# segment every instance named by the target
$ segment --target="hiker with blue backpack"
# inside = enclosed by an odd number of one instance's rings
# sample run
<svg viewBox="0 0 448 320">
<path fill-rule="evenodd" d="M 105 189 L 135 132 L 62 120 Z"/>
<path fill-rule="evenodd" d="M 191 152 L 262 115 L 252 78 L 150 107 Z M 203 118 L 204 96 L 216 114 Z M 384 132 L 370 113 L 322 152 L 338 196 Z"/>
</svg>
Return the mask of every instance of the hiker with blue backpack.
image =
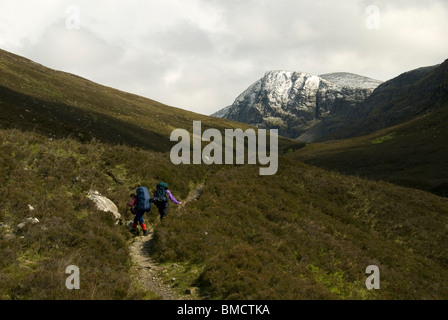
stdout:
<svg viewBox="0 0 448 320">
<path fill-rule="evenodd" d="M 159 182 L 156 187 L 156 189 L 153 194 L 154 196 L 151 200 L 151 202 L 155 204 L 158 209 L 160 216 L 160 221 L 162 222 L 165 217 L 167 216 L 169 209 L 169 200 L 174 203 L 180 205 L 183 203 L 175 199 L 168 187 L 167 183 L 163 182 Z"/>
<path fill-rule="evenodd" d="M 127 204 L 130 208 L 131 213 L 135 215 L 134 222 L 131 230 L 133 233 L 137 233 L 137 229 L 139 222 L 143 231 L 144 237 L 148 234 L 146 226 L 144 222 L 143 215 L 151 210 L 151 198 L 148 189 L 142 186 L 137 188 L 136 194 L 131 194 L 131 200 Z"/>
</svg>

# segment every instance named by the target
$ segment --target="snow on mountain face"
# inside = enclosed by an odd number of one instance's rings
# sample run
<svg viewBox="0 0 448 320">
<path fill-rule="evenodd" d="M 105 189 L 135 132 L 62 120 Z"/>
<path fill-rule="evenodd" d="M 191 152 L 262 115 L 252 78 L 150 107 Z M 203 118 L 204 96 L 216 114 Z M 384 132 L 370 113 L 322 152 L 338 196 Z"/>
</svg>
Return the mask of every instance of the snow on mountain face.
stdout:
<svg viewBox="0 0 448 320">
<path fill-rule="evenodd" d="M 318 76 L 328 81 L 340 86 L 347 87 L 351 87 L 365 89 L 376 89 L 382 82 L 380 81 L 350 73 L 333 73 L 329 74 Z"/>
<path fill-rule="evenodd" d="M 250 124 L 263 128 L 278 128 L 281 135 L 296 138 L 306 132 L 310 127 L 324 118 L 336 113 L 347 112 L 357 104 L 365 100 L 382 82 L 376 80 L 348 73 L 335 73 L 317 76 L 306 73 L 289 71 L 268 71 L 263 78 L 257 81 L 236 98 L 233 104 L 217 112 L 212 116 L 225 118 Z"/>
</svg>

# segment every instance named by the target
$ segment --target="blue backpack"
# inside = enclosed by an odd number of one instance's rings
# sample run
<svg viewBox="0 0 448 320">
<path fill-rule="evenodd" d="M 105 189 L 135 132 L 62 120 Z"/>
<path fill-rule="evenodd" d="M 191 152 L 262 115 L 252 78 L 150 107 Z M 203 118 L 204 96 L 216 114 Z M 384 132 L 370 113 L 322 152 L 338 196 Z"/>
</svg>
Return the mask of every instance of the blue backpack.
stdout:
<svg viewBox="0 0 448 320">
<path fill-rule="evenodd" d="M 137 210 L 141 211 L 148 212 L 151 210 L 151 201 L 150 203 L 151 198 L 148 189 L 142 186 L 137 188 L 136 193 L 138 199 Z"/>
</svg>

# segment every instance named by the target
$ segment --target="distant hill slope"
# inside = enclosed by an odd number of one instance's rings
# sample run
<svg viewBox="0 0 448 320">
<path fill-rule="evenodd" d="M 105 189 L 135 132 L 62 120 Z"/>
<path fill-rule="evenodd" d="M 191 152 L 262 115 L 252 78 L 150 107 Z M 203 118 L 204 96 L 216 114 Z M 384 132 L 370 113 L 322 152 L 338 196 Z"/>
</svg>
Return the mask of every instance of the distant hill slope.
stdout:
<svg viewBox="0 0 448 320">
<path fill-rule="evenodd" d="M 204 128 L 215 128 L 222 131 L 227 128 L 236 128 L 247 129 L 248 125 L 227 120 L 204 116 L 177 108 L 168 106 L 152 100 L 100 85 L 75 75 L 47 68 L 28 59 L 0 50 L 0 126 L 7 128 L 11 127 L 26 130 L 32 130 L 54 138 L 70 136 L 81 141 L 99 140 L 114 144 L 123 144 L 160 151 L 169 151 L 174 143 L 169 141 L 171 131 L 177 128 L 181 128 L 191 131 L 194 120 L 201 121 Z M 297 143 L 281 138 L 287 149 Z"/>
<path fill-rule="evenodd" d="M 448 136 L 448 102 L 444 108 L 440 108 L 432 112 L 402 124 L 383 129 L 369 135 L 341 140 L 335 140 L 312 144 L 298 151 L 293 155 L 297 159 L 330 170 L 336 170 L 345 174 L 356 175 L 372 179 L 388 181 L 396 184 L 425 190 L 448 198 L 448 150 L 447 146 Z"/>
<path fill-rule="evenodd" d="M 368 134 L 381 129 L 405 122 L 431 111 L 438 107 L 439 103 L 447 91 L 448 75 L 448 59 L 443 64 L 434 66 L 419 68 L 402 74 L 382 84 L 366 99 L 364 103 L 347 118 L 344 126 L 317 140 L 318 141 L 324 141 L 332 139 L 340 139 Z"/>
<path fill-rule="evenodd" d="M 307 146 L 294 154 L 297 159 L 328 169 L 375 179 L 379 179 L 410 187 L 418 188 L 448 197 L 448 150 L 446 146 L 448 139 L 448 77 L 448 60 L 440 66 L 418 69 L 404 74 L 380 86 L 366 101 L 366 116 L 364 120 L 352 122 L 352 125 L 331 135 L 327 138 L 355 137 L 342 140 L 332 140 Z"/>
</svg>

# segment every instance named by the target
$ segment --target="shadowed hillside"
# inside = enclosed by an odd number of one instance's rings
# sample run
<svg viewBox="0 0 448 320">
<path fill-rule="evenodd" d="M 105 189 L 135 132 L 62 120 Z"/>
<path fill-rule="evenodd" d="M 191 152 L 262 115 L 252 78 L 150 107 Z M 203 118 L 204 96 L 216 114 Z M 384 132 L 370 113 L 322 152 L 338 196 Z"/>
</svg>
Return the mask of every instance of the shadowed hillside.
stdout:
<svg viewBox="0 0 448 320">
<path fill-rule="evenodd" d="M 446 146 L 448 138 L 448 128 L 446 124 L 448 120 L 448 61 L 436 68 L 423 68 L 410 73 L 406 73 L 388 84 L 385 89 L 377 93 L 380 97 L 372 95 L 369 99 L 370 103 L 374 107 L 371 112 L 381 115 L 372 116 L 358 123 L 358 127 L 368 132 L 372 131 L 371 123 L 381 128 L 386 125 L 385 119 L 390 122 L 401 122 L 396 125 L 387 127 L 366 135 L 343 140 L 335 140 L 309 145 L 296 153 L 294 158 L 331 170 L 336 170 L 343 173 L 392 182 L 400 185 L 417 188 L 443 196 L 448 196 L 448 150 Z M 390 86 L 397 86 L 397 82 L 404 82 L 403 77 L 413 85 L 405 85 L 399 89 L 386 89 Z M 348 126 L 347 132 L 355 127 Z M 377 105 L 371 102 L 377 100 Z"/>
<path fill-rule="evenodd" d="M 204 116 L 180 109 L 164 105 L 158 102 L 97 84 L 72 74 L 50 69 L 25 58 L 0 50 L 0 124 L 5 128 L 16 128 L 20 130 L 30 130 L 55 138 L 70 137 L 84 142 L 98 140 L 114 144 L 122 144 L 160 151 L 169 151 L 175 143 L 170 141 L 170 133 L 178 127 L 191 131 L 193 121 L 202 121 L 203 130 L 214 127 L 219 130 L 240 128 L 244 130 L 251 127 L 245 124 Z M 280 142 L 280 150 L 296 149 L 304 145 L 281 137 Z"/>
<path fill-rule="evenodd" d="M 406 122 L 444 106 L 448 99 L 448 59 L 440 65 L 419 68 L 402 74 L 380 85 L 351 116 L 346 119 L 344 127 L 339 129 L 324 137 L 318 140 L 320 142 L 332 139 L 340 139 L 347 138 L 369 134 L 382 129 Z"/>
<path fill-rule="evenodd" d="M 403 124 L 379 131 L 371 135 L 355 138 L 309 145 L 295 154 L 295 158 L 320 167 L 352 175 L 357 175 L 371 179 L 388 181 L 396 184 L 425 190 L 443 196 L 448 196 L 448 151 L 446 147 L 446 142 L 448 138 L 448 132 L 446 124 L 448 120 L 448 106 Z"/>
</svg>

